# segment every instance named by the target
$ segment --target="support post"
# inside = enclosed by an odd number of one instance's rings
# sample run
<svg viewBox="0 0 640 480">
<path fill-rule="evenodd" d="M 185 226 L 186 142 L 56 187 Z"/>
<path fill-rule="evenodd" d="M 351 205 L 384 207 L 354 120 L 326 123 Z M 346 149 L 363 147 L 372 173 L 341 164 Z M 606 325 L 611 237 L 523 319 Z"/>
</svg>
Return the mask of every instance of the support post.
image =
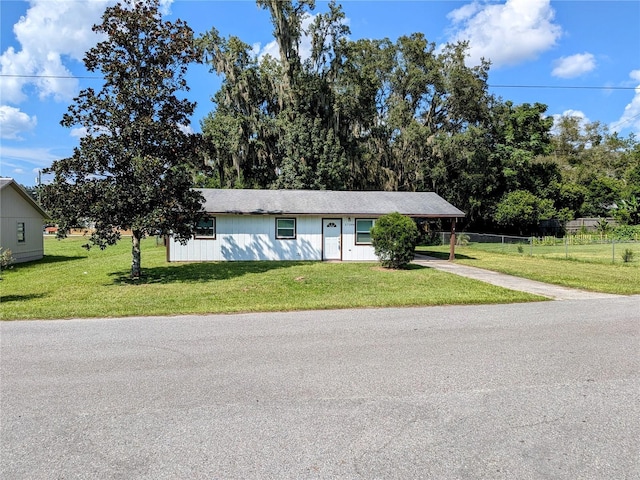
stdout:
<svg viewBox="0 0 640 480">
<path fill-rule="evenodd" d="M 451 223 L 450 247 L 450 249 L 449 261 L 454 261 L 455 259 L 455 255 L 456 233 L 456 218 L 452 218 Z"/>
</svg>

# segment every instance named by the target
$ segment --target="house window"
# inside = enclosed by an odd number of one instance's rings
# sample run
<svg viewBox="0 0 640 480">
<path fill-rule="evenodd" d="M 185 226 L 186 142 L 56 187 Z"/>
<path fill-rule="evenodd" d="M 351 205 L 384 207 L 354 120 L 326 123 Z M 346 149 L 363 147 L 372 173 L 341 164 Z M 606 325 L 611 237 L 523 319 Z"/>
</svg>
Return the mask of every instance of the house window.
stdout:
<svg viewBox="0 0 640 480">
<path fill-rule="evenodd" d="M 211 238 L 215 239 L 216 235 L 216 225 L 214 217 L 202 217 L 198 222 L 196 226 L 195 233 L 195 238 Z"/>
<path fill-rule="evenodd" d="M 276 239 L 296 239 L 296 219 L 292 218 L 276 218 Z"/>
<path fill-rule="evenodd" d="M 356 244 L 371 244 L 371 229 L 375 223 L 375 219 L 356 219 Z"/>
<path fill-rule="evenodd" d="M 25 223 L 23 222 L 18 222 L 17 225 L 17 239 L 18 243 L 24 243 L 25 241 Z"/>
</svg>

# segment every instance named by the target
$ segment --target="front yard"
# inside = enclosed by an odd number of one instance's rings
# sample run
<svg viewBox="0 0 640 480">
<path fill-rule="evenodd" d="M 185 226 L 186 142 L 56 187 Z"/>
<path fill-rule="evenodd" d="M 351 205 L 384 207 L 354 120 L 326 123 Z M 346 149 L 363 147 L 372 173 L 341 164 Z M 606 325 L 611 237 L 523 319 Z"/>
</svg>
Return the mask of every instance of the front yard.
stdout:
<svg viewBox="0 0 640 480">
<path fill-rule="evenodd" d="M 104 250 L 94 249 L 87 252 L 80 246 L 86 241 L 78 236 L 59 241 L 52 237 L 45 237 L 45 258 L 41 261 L 18 265 L 2 273 L 0 315 L 3 320 L 168 315 L 323 309 L 501 303 L 543 300 L 533 295 L 512 291 L 416 265 L 401 271 L 386 270 L 373 263 L 267 262 L 166 263 L 164 247 L 156 246 L 154 238 L 143 241 L 142 260 L 144 279 L 132 283 L 128 278 L 131 260 L 129 240 L 124 238 L 117 246 Z"/>
</svg>

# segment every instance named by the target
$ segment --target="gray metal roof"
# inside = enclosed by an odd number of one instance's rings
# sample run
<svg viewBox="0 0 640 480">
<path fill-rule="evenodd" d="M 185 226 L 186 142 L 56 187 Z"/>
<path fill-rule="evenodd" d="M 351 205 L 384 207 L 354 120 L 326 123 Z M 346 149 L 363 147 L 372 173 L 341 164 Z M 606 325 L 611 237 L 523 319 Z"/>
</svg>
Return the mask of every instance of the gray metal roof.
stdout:
<svg viewBox="0 0 640 480">
<path fill-rule="evenodd" d="M 394 212 L 415 217 L 464 217 L 464 213 L 438 195 L 432 192 L 349 191 L 273 190 L 221 189 L 199 189 L 205 199 L 203 210 L 208 213 L 282 215 L 324 215 L 379 216 Z"/>
</svg>

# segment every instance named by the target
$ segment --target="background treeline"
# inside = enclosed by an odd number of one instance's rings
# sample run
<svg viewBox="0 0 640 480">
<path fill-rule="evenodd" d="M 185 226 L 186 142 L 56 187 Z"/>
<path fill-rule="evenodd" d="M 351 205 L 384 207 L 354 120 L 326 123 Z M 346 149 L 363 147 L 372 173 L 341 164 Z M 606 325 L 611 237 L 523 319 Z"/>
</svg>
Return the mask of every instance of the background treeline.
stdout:
<svg viewBox="0 0 640 480">
<path fill-rule="evenodd" d="M 465 67 L 465 42 L 438 48 L 421 33 L 400 37 L 395 43 L 388 39 L 349 40 L 342 9 L 333 2 L 327 12 L 317 14 L 306 30 L 302 23 L 313 7 L 313 1 L 260 0 L 256 2 L 270 12 L 281 60 L 254 56 L 251 46 L 236 37 L 222 38 L 214 28 L 198 40 L 206 61 L 225 79 L 214 98 L 215 108 L 201 123 L 210 170 L 198 179 L 201 186 L 228 188 L 292 188 L 311 189 L 435 191 L 467 213 L 466 228 L 527 233 L 535 229 L 540 219 L 565 220 L 583 216 L 611 216 L 613 211 L 623 222 L 638 223 L 637 199 L 640 194 L 640 146 L 634 137 L 622 138 L 597 122 L 584 125 L 578 118 L 566 117 L 557 122 L 545 115 L 547 106 L 538 103 L 517 105 L 488 93 L 488 61 L 476 67 Z M 310 52 L 302 59 L 300 48 L 304 35 L 312 40 Z"/>
<path fill-rule="evenodd" d="M 256 56 L 251 46 L 236 37 L 222 38 L 215 28 L 195 40 L 200 58 L 224 79 L 213 99 L 215 108 L 202 122 L 201 149 L 205 166 L 196 173 L 196 187 L 434 191 L 467 213 L 464 228 L 469 230 L 534 233 L 540 220 L 615 216 L 623 223 L 640 224 L 638 205 L 640 194 L 640 145 L 633 135 L 623 139 L 598 122 L 583 124 L 578 118 L 566 117 L 556 122 L 546 114 L 547 106 L 539 103 L 517 105 L 488 92 L 489 62 L 468 68 L 464 61 L 468 45 L 463 42 L 437 47 L 420 32 L 396 39 L 363 39 L 351 41 L 341 6 L 330 2 L 327 11 L 312 16 L 315 0 L 257 0 L 257 4 L 269 12 L 280 57 Z M 311 42 L 302 52 L 303 40 Z"/>
</svg>

